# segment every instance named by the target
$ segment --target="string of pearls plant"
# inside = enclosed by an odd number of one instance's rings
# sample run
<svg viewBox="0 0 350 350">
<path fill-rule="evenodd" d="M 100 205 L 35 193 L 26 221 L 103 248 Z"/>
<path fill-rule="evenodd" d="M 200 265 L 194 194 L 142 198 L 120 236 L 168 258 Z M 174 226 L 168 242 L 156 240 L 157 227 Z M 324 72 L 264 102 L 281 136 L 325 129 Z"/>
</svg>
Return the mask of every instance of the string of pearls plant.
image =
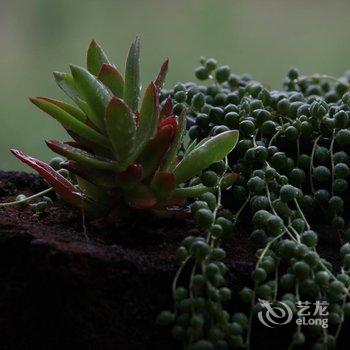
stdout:
<svg viewBox="0 0 350 350">
<path fill-rule="evenodd" d="M 216 200 L 211 194 L 206 194 L 193 203 L 192 208 L 196 221 L 205 231 L 205 237 L 186 237 L 179 250 L 180 268 L 175 278 L 174 287 L 175 313 L 163 312 L 159 319 L 162 324 L 172 324 L 174 337 L 182 341 L 185 349 L 198 350 L 241 348 L 250 349 L 254 334 L 253 321 L 258 312 L 264 311 L 259 299 L 271 302 L 283 301 L 296 314 L 298 302 L 319 300 L 327 303 L 329 328 L 324 328 L 320 325 L 296 326 L 290 337 L 290 349 L 306 344 L 314 350 L 334 349 L 345 317 L 350 315 L 349 291 L 350 285 L 350 239 L 348 194 L 350 142 L 350 72 L 338 79 L 325 75 L 302 76 L 295 68 L 289 70 L 281 91 L 272 89 L 246 75 L 234 75 L 228 66 L 218 67 L 215 59 L 200 58 L 200 66 L 195 69 L 196 78 L 207 83 L 203 85 L 190 82 L 178 84 L 171 90 L 161 92 L 163 100 L 170 95 L 175 102 L 174 112 L 185 107 L 189 110 L 189 135 L 192 140 L 199 140 L 231 130 L 240 130 L 240 141 L 228 157 L 227 165 L 241 176 L 224 197 L 229 199 L 226 204 L 220 191 Z M 256 266 L 251 275 L 252 284 L 241 289 L 240 298 L 247 306 L 247 313 L 236 313 L 231 317 L 225 310 L 225 302 L 231 293 L 224 285 L 225 251 L 217 245 L 223 241 L 216 239 L 229 225 L 231 233 L 240 228 L 237 216 L 243 214 L 252 231 L 245 237 L 258 246 Z M 321 225 L 331 225 L 331 236 L 323 238 L 338 250 L 329 262 L 320 252 Z M 189 262 L 193 265 L 188 288 L 177 287 L 179 277 Z M 216 175 L 207 170 L 191 182 L 206 182 Z M 205 289 L 204 297 L 196 292 L 201 288 Z"/>
<path fill-rule="evenodd" d="M 234 223 L 237 217 L 222 208 L 222 198 L 221 183 L 228 168 L 228 160 L 214 164 L 206 173 L 212 172 L 216 178 L 217 195 L 207 191 L 196 201 L 192 204 L 191 209 L 197 224 L 205 232 L 204 237 L 189 236 L 184 239 L 177 253 L 180 265 L 173 282 L 174 312 L 164 311 L 159 315 L 158 324 L 172 326 L 172 334 L 175 339 L 183 342 L 185 348 L 198 350 L 205 349 L 211 349 L 214 342 L 218 348 L 226 348 L 228 344 L 234 347 L 239 347 L 243 345 L 243 334 L 248 326 L 248 320 L 245 314 L 237 313 L 232 320 L 228 312 L 224 310 L 223 304 L 231 299 L 231 290 L 227 287 L 225 275 L 228 271 L 228 267 L 223 261 L 227 255 L 222 246 L 223 242 L 229 241 L 234 232 Z M 188 283 L 183 282 L 179 287 L 179 279 L 183 274 Z M 186 267 L 189 272 L 189 276 L 184 271 Z"/>
</svg>

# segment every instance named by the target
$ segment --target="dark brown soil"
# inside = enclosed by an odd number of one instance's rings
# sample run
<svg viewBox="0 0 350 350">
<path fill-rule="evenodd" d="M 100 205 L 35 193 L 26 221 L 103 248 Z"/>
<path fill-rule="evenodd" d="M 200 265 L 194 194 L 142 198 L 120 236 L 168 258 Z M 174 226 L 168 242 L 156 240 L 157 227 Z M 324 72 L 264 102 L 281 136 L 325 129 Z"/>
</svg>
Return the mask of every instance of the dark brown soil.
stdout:
<svg viewBox="0 0 350 350">
<path fill-rule="evenodd" d="M 82 213 L 56 204 L 54 208 L 41 216 L 35 216 L 29 206 L 13 206 L 0 211 L 0 349 L 164 349 L 176 349 L 168 330 L 155 327 L 155 319 L 161 310 L 171 308 L 171 283 L 177 268 L 175 253 L 182 239 L 190 233 L 200 234 L 191 221 L 165 220 L 156 220 L 146 217 L 123 223 L 117 227 L 107 229 L 99 223 L 87 224 L 84 233 Z M 12 172 L 8 173 L 0 172 L 0 202 L 12 200 L 20 193 L 31 194 L 46 188 L 45 184 L 38 176 Z M 231 280 L 242 286 L 250 271 L 254 257 L 254 249 L 247 244 L 245 239 L 237 238 L 229 248 L 233 275 Z"/>
<path fill-rule="evenodd" d="M 39 217 L 34 215 L 29 206 L 15 206 L 0 210 L 0 349 L 42 349 L 49 350 L 64 349 L 165 350 L 180 349 L 181 345 L 173 343 L 169 330 L 157 327 L 154 321 L 161 310 L 172 309 L 171 284 L 178 265 L 175 258 L 175 253 L 182 239 L 189 234 L 201 234 L 190 220 L 159 220 L 146 216 L 123 222 L 114 228 L 105 228 L 101 222 L 86 223 L 84 228 L 82 213 L 55 202 L 54 207 Z M 227 307 L 230 312 L 241 310 L 237 292 L 244 286 L 251 283 L 249 277 L 255 261 L 254 253 L 256 249 L 247 238 L 243 229 L 226 248 L 228 252 L 227 264 L 230 268 L 228 282 L 234 293 L 233 299 Z M 19 193 L 32 194 L 48 187 L 37 175 L 14 172 L 0 172 L 0 202 L 13 200 Z M 287 327 L 273 331 L 260 327 L 253 340 L 253 349 L 286 349 L 292 335 Z M 338 244 L 328 227 L 322 226 L 317 228 L 320 234 L 324 253 L 333 262 L 338 261 Z"/>
</svg>

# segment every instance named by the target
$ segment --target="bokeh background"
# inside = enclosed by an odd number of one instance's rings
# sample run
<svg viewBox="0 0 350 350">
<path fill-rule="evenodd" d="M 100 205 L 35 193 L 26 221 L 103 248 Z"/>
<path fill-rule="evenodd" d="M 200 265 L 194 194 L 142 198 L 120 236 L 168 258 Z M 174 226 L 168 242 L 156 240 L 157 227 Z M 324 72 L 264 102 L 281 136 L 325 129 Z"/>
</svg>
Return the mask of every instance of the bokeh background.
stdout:
<svg viewBox="0 0 350 350">
<path fill-rule="evenodd" d="M 67 71 L 69 63 L 84 64 L 86 47 L 93 37 L 101 43 L 112 60 L 122 69 L 129 44 L 137 34 L 142 38 L 142 79 L 145 84 L 154 77 L 164 57 L 171 57 L 170 73 L 167 82 L 167 87 L 179 81 L 193 80 L 193 69 L 197 64 L 199 56 L 215 57 L 223 64 L 229 64 L 234 72 L 241 73 L 249 72 L 256 79 L 261 80 L 276 88 L 280 86 L 287 69 L 291 66 L 296 66 L 305 74 L 320 72 L 338 76 L 350 68 L 350 0 L 343 0 L 198 0 L 0 0 L 0 170 L 25 169 L 9 153 L 9 148 L 15 147 L 44 160 L 48 160 L 53 156 L 43 143 L 44 138 L 63 138 L 64 133 L 58 124 L 29 103 L 27 97 L 31 95 L 41 95 L 59 98 L 65 98 L 55 84 L 51 74 L 53 70 Z"/>
</svg>

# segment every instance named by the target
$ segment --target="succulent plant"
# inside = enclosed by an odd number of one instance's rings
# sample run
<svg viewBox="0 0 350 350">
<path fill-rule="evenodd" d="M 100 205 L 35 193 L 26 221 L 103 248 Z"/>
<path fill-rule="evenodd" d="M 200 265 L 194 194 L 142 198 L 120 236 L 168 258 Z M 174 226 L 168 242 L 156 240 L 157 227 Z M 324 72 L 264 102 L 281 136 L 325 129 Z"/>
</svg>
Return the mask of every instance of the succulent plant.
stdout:
<svg viewBox="0 0 350 350">
<path fill-rule="evenodd" d="M 74 65 L 70 66 L 71 73 L 54 72 L 54 76 L 59 87 L 72 99 L 76 106 L 58 100 L 42 97 L 30 98 L 31 102 L 62 124 L 73 140 L 66 142 L 51 140 L 45 141 L 49 148 L 68 160 L 58 165 L 76 176 L 77 185 L 62 175 L 62 171 L 39 160 L 28 156 L 17 150 L 12 150 L 13 154 L 23 162 L 37 171 L 53 187 L 63 200 L 96 216 L 108 215 L 113 220 L 127 213 L 130 209 L 139 210 L 162 208 L 184 202 L 186 197 L 199 195 L 208 191 L 215 191 L 215 186 L 209 188 L 201 184 L 186 188 L 187 181 L 214 163 L 223 159 L 236 145 L 238 138 L 238 131 L 230 131 L 215 137 L 210 137 L 199 143 L 192 143 L 190 148 L 180 156 L 180 150 L 186 130 L 186 110 L 182 109 L 177 117 L 173 112 L 173 107 L 170 98 L 160 107 L 159 100 L 160 93 L 168 68 L 168 59 L 164 62 L 156 79 L 147 86 L 140 106 L 140 80 L 139 63 L 140 45 L 138 37 L 132 44 L 126 61 L 125 78 L 110 61 L 102 48 L 93 40 L 90 45 L 87 54 L 87 69 Z M 233 184 L 237 176 L 229 172 L 221 183 L 222 188 Z"/>
</svg>

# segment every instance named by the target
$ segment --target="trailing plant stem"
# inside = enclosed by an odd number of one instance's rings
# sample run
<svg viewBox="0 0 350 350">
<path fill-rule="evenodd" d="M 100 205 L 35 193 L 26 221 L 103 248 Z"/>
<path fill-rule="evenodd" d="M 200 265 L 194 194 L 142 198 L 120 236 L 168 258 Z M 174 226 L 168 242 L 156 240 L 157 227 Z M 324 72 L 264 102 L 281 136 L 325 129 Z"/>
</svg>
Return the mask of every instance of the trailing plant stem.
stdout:
<svg viewBox="0 0 350 350">
<path fill-rule="evenodd" d="M 4 203 L 0 203 L 0 207 L 7 207 L 22 204 L 29 202 L 52 191 L 55 189 L 52 187 L 49 188 L 40 192 L 29 197 L 27 197 L 21 200 Z"/>
</svg>

